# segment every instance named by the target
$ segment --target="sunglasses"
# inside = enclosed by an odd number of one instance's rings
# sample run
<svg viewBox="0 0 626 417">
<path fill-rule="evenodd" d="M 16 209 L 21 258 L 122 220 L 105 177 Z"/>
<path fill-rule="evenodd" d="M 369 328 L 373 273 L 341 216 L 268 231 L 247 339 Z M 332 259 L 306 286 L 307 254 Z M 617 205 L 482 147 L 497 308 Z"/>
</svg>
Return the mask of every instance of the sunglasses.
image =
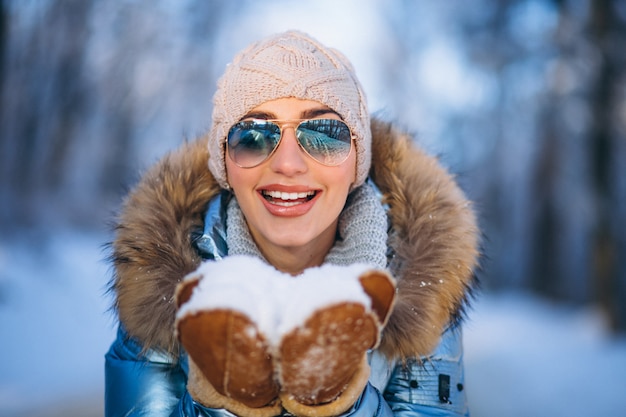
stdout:
<svg viewBox="0 0 626 417">
<path fill-rule="evenodd" d="M 312 119 L 283 121 L 275 120 L 254 119 L 241 121 L 233 125 L 228 132 L 227 141 L 227 152 L 231 160 L 241 168 L 252 168 L 267 160 L 276 150 L 282 138 L 282 131 L 288 127 L 294 127 L 297 140 L 300 147 L 304 152 L 316 161 L 327 166 L 337 166 L 344 162 L 350 154 L 352 146 L 352 135 L 350 129 L 343 121 L 334 119 Z"/>
</svg>

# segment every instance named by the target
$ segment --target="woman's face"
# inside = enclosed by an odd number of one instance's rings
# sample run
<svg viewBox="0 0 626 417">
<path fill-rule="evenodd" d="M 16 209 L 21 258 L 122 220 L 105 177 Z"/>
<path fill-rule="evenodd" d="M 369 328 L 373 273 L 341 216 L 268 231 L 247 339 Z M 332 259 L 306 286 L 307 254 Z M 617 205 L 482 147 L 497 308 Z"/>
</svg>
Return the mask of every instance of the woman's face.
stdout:
<svg viewBox="0 0 626 417">
<path fill-rule="evenodd" d="M 226 155 L 226 166 L 228 181 L 237 199 L 255 241 L 264 255 L 272 262 L 272 256 L 289 253 L 315 258 L 307 260 L 307 264 L 320 264 L 335 240 L 338 217 L 345 204 L 350 187 L 356 177 L 356 151 L 352 149 L 348 158 L 338 166 L 325 166 L 311 158 L 300 148 L 295 135 L 295 124 L 289 124 L 282 129 L 282 139 L 274 153 L 267 160 L 252 168 L 240 168 Z M 255 108 L 244 118 L 289 120 L 318 118 L 331 119 L 341 119 L 336 113 L 319 102 L 292 98 L 284 98 L 267 102 Z"/>
</svg>

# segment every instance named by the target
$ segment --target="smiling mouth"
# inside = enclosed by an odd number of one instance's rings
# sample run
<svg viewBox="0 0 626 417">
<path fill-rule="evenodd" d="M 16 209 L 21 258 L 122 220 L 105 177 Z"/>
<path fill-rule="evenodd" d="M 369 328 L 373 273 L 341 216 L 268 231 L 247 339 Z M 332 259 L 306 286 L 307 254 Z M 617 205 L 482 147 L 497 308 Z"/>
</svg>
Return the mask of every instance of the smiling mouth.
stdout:
<svg viewBox="0 0 626 417">
<path fill-rule="evenodd" d="M 305 203 L 313 199 L 317 193 L 316 191 L 300 192 L 288 192 L 274 191 L 264 190 L 260 192 L 266 200 L 272 204 L 289 207 Z"/>
</svg>

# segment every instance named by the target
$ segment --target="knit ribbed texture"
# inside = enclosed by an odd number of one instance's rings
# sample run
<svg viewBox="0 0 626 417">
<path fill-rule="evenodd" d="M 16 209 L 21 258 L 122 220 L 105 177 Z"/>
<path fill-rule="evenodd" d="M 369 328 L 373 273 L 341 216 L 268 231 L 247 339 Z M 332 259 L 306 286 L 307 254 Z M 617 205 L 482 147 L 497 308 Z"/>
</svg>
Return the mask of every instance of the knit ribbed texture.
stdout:
<svg viewBox="0 0 626 417">
<path fill-rule="evenodd" d="M 339 218 L 339 238 L 323 262 L 341 266 L 363 263 L 380 268 L 387 268 L 387 233 L 388 225 L 385 211 L 374 189 L 367 183 L 351 193 L 346 205 Z M 264 258 L 252 238 L 237 200 L 232 198 L 227 207 L 226 235 L 229 255 L 242 255 L 255 256 L 264 260 Z"/>
<path fill-rule="evenodd" d="M 255 243 L 250 233 L 244 216 L 241 210 L 236 198 L 233 198 L 229 201 L 226 213 L 226 239 L 229 256 L 236 255 L 244 255 L 256 257 L 265 260 L 263 256 Z"/>
<path fill-rule="evenodd" d="M 383 268 L 387 267 L 387 247 L 388 227 L 387 216 L 378 196 L 372 187 L 367 183 L 350 193 L 346 206 L 340 215 L 338 228 L 340 239 L 335 244 L 324 261 L 336 265 L 347 265 L 359 262 Z"/>
<path fill-rule="evenodd" d="M 320 102 L 338 113 L 350 129 L 355 139 L 357 159 L 356 187 L 364 182 L 368 174 L 371 162 L 371 140 L 370 119 L 365 95 L 350 63 L 340 52 L 326 47 L 302 32 L 290 31 L 261 40 L 240 52 L 228 66 L 220 79 L 213 99 L 214 103 L 211 129 L 209 133 L 209 168 L 221 186 L 228 189 L 225 167 L 225 142 L 229 128 L 254 108 L 270 100 L 292 97 Z"/>
</svg>

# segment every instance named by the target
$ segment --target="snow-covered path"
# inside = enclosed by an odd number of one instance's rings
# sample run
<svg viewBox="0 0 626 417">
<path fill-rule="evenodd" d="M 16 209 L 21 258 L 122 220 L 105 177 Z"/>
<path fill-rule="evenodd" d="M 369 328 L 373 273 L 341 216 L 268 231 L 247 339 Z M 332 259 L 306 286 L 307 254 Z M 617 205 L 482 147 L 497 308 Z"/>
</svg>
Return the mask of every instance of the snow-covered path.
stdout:
<svg viewBox="0 0 626 417">
<path fill-rule="evenodd" d="M 524 294 L 508 294 L 496 296 L 483 296 L 476 305 L 465 331 L 466 373 L 467 389 L 473 415 L 480 417 L 493 416 L 519 417 L 598 416 L 617 417 L 626 415 L 626 403 L 624 375 L 626 371 L 626 336 L 613 336 L 607 331 L 606 322 L 600 311 L 591 308 L 577 309 L 555 305 Z"/>
<path fill-rule="evenodd" d="M 0 416 L 25 415 L 33 409 L 45 409 L 45 415 L 61 408 L 61 404 L 91 404 L 95 397 L 99 402 L 96 406 L 102 416 L 103 368 L 104 362 L 103 355 L 114 334 L 112 315 L 107 312 L 110 300 L 105 294 L 107 267 L 103 261 L 104 253 L 101 248 L 104 237 L 62 232 L 49 242 L 42 242 L 33 236 L 16 241 L 0 243 L 0 333 L 4 342 L 0 347 L 0 354 L 3 358 L 0 367 Z"/>
</svg>

